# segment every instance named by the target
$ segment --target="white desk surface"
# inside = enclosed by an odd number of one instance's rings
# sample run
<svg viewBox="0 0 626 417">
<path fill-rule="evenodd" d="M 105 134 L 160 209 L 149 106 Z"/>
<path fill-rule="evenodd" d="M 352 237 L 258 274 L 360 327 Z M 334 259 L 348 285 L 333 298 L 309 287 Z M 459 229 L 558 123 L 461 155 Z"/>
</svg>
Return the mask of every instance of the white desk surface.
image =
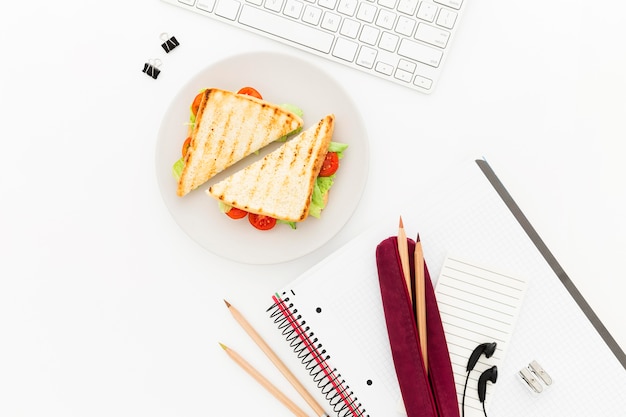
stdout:
<svg viewBox="0 0 626 417">
<path fill-rule="evenodd" d="M 347 241 L 384 211 L 390 199 L 403 193 L 411 171 L 423 177 L 474 157 L 485 156 L 555 256 L 622 348 L 626 350 L 626 275 L 623 268 L 626 251 L 626 172 L 624 144 L 626 137 L 626 25 L 622 24 L 626 6 L 618 1 L 575 2 L 562 0 L 521 2 L 470 0 L 439 87 L 431 97 L 406 90 L 258 36 L 238 30 L 156 0 L 56 2 L 37 0 L 0 6 L 0 153 L 2 157 L 0 220 L 0 416 L 123 416 L 290 415 L 289 411 L 246 378 L 232 373 L 233 367 L 217 344 L 226 329 L 235 326 L 221 300 L 235 294 L 243 300 L 273 291 Z M 371 149 L 370 176 L 362 201 L 350 222 L 323 249 L 286 264 L 261 267 L 232 263 L 202 249 L 181 231 L 164 205 L 157 186 L 154 162 L 155 140 L 163 112 L 182 85 L 202 68 L 229 55 L 254 51 L 291 53 L 328 71 L 352 93 L 367 124 Z M 160 57 L 162 74 L 155 81 L 141 72 L 144 61 Z M 162 31 L 176 36 L 182 46 L 167 56 L 160 48 Z"/>
</svg>

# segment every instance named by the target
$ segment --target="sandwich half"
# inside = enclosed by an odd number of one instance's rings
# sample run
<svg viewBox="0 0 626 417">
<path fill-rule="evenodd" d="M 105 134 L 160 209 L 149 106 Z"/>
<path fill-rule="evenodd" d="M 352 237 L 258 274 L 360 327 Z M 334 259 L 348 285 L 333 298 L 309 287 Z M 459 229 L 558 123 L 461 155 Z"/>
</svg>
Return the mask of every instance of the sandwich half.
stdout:
<svg viewBox="0 0 626 417">
<path fill-rule="evenodd" d="M 204 91 L 191 134 L 191 141 L 184 159 L 184 166 L 178 180 L 177 195 L 183 196 L 198 187 L 223 170 L 274 141 L 291 134 L 300 129 L 304 125 L 301 117 L 285 108 L 250 96 L 213 88 Z"/>
<path fill-rule="evenodd" d="M 308 216 L 315 182 L 324 161 L 333 134 L 335 118 L 333 114 L 328 114 L 318 122 L 261 159 L 210 187 L 206 193 L 225 204 L 253 213 L 264 215 L 290 222 L 301 222 Z"/>
</svg>

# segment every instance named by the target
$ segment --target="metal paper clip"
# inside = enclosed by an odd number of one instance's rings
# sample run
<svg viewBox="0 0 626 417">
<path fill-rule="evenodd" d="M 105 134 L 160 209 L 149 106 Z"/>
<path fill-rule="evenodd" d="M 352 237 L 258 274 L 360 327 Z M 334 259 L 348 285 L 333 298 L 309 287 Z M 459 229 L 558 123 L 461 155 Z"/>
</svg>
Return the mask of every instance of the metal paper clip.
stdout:
<svg viewBox="0 0 626 417">
<path fill-rule="evenodd" d="M 527 367 L 523 368 L 518 372 L 521 378 L 532 391 L 536 393 L 540 393 L 544 390 L 544 386 L 550 386 L 553 381 L 552 379 L 539 363 L 535 360 L 531 361 Z M 543 382 L 543 386 L 541 382 Z"/>
<path fill-rule="evenodd" d="M 537 375 L 543 382 L 546 386 L 550 386 L 553 382 L 552 379 L 536 360 L 533 360 L 529 365 L 529 367 L 535 375 Z"/>
<path fill-rule="evenodd" d="M 539 382 L 533 375 L 528 368 L 523 368 L 518 372 L 523 381 L 527 384 L 530 389 L 536 393 L 541 393 L 543 390 L 543 386 Z"/>
<path fill-rule="evenodd" d="M 157 78 L 160 73 L 160 69 L 158 68 L 161 64 L 161 61 L 158 59 L 151 60 L 147 61 L 144 65 L 142 72 L 146 73 L 146 74 L 154 79 L 158 79 Z"/>
<path fill-rule="evenodd" d="M 179 42 L 177 40 L 174 36 L 170 37 L 167 33 L 162 33 L 161 36 L 161 40 L 165 41 L 161 45 L 167 54 L 168 53 L 174 49 L 178 46 L 179 46 Z"/>
</svg>

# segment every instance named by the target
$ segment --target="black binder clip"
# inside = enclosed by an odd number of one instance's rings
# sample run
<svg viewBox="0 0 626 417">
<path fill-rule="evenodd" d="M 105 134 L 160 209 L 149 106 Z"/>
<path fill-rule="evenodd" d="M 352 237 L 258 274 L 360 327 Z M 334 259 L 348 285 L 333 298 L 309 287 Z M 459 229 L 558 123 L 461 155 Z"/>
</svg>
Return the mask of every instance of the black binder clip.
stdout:
<svg viewBox="0 0 626 417">
<path fill-rule="evenodd" d="M 151 60 L 147 61 L 144 65 L 142 72 L 146 74 L 156 80 L 161 71 L 158 67 L 161 65 L 161 61 L 158 59 Z"/>
<path fill-rule="evenodd" d="M 170 37 L 167 33 L 162 33 L 161 36 L 161 40 L 165 41 L 161 45 L 167 54 L 168 53 L 174 49 L 178 46 L 179 46 L 179 42 L 177 40 L 174 36 Z"/>
<path fill-rule="evenodd" d="M 142 72 L 146 73 L 146 74 L 154 79 L 158 79 L 157 78 L 160 73 L 161 72 L 159 68 L 162 62 L 158 59 L 152 59 L 147 62 L 144 65 Z"/>
<path fill-rule="evenodd" d="M 527 367 L 523 368 L 519 371 L 519 375 L 533 393 L 539 394 L 539 393 L 543 392 L 544 386 L 548 387 L 553 383 L 552 379 L 536 360 L 532 360 Z"/>
</svg>

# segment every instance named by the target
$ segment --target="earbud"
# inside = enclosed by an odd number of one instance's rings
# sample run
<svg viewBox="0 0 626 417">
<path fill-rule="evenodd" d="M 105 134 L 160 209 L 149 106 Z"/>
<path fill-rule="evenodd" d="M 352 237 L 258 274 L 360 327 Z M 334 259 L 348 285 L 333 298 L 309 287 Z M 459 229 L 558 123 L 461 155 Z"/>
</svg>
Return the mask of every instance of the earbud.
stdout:
<svg viewBox="0 0 626 417">
<path fill-rule="evenodd" d="M 479 359 L 480 355 L 484 353 L 487 358 L 489 358 L 494 354 L 497 345 L 495 341 L 490 343 L 483 343 L 477 346 L 471 354 L 467 365 L 466 372 L 470 372 L 475 366 Z"/>
<path fill-rule="evenodd" d="M 478 382 L 478 394 L 480 402 L 484 403 L 486 395 L 486 389 L 487 381 L 494 383 L 497 381 L 497 367 L 495 365 L 490 368 L 484 371 L 480 376 Z"/>
<path fill-rule="evenodd" d="M 466 380 L 464 386 L 462 401 L 462 416 L 465 416 L 464 412 L 465 406 L 465 399 L 466 391 L 470 373 L 474 368 L 483 352 L 488 359 L 494 354 L 497 345 L 495 341 L 490 343 L 483 343 L 477 346 L 470 355 L 466 369 Z M 481 384 L 484 386 L 483 391 L 486 391 L 486 380 Z M 493 378 L 497 378 L 497 370 L 495 370 L 495 377 Z M 483 375 L 488 371 L 485 371 L 481 376 L 482 379 Z M 481 383 L 479 378 L 479 388 Z"/>
</svg>

